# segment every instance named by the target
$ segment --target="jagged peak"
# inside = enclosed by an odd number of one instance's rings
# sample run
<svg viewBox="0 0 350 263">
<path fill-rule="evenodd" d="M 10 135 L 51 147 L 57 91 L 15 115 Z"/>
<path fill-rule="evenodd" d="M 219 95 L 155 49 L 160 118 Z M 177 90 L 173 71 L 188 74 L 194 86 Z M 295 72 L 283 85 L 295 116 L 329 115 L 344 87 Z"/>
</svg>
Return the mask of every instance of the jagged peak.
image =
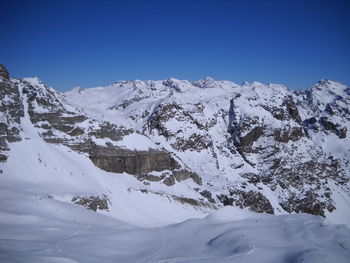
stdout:
<svg viewBox="0 0 350 263">
<path fill-rule="evenodd" d="M 35 90 L 43 94 L 50 94 L 56 96 L 61 96 L 61 93 L 55 89 L 45 84 L 37 77 L 31 77 L 27 78 L 22 78 L 21 81 L 22 81 L 30 86 Z"/>
<path fill-rule="evenodd" d="M 328 104 L 332 104 L 336 101 L 341 100 L 344 102 L 349 99 L 350 92 L 349 87 L 339 82 L 326 79 L 322 79 L 314 85 L 308 88 L 305 92 L 306 96 L 307 94 L 308 102 L 313 106 L 313 110 L 320 111 L 325 110 Z"/>
<path fill-rule="evenodd" d="M 195 87 L 206 88 L 213 88 L 217 86 L 217 81 L 214 79 L 210 77 L 206 77 L 206 78 L 198 80 L 192 83 L 192 85 L 197 86 Z"/>
<path fill-rule="evenodd" d="M 323 86 L 327 87 L 332 86 L 342 86 L 346 87 L 346 85 L 338 81 L 331 80 L 327 79 L 322 79 L 318 81 L 314 86 Z"/>
<path fill-rule="evenodd" d="M 182 88 L 190 86 L 192 86 L 192 85 L 189 81 L 185 80 L 180 80 L 172 77 L 165 80 L 163 80 L 162 84 L 177 91 L 178 92 L 182 92 Z"/>
<path fill-rule="evenodd" d="M 323 78 L 319 80 L 315 85 L 331 85 L 346 86 L 346 85 L 339 81 L 335 80 L 332 80 Z"/>
<path fill-rule="evenodd" d="M 325 85 L 326 84 L 330 84 L 331 81 L 327 79 L 322 78 L 322 79 L 319 80 L 317 84 Z"/>
<path fill-rule="evenodd" d="M 174 83 L 185 83 L 183 82 L 188 83 L 188 81 L 186 80 L 182 80 L 171 77 L 169 78 L 168 78 L 164 80 L 163 81 L 163 82 Z"/>
<path fill-rule="evenodd" d="M 340 95 L 342 96 L 346 94 L 346 91 L 349 87 L 341 83 L 341 82 L 329 80 L 330 79 L 321 79 L 321 80 L 317 82 L 317 83 L 309 88 L 308 91 L 312 93 L 321 93 L 319 92 L 326 93 L 330 93 Z"/>
<path fill-rule="evenodd" d="M 217 81 L 213 78 L 208 76 L 202 79 L 200 79 L 194 82 L 195 83 L 204 83 L 211 82 L 215 82 Z"/>
<path fill-rule="evenodd" d="M 226 87 L 228 88 L 235 87 L 239 86 L 237 84 L 231 81 L 225 80 L 216 80 L 210 77 L 206 77 L 206 78 L 198 80 L 192 83 L 192 85 L 201 88 L 216 88 L 220 87 L 222 88 Z"/>
<path fill-rule="evenodd" d="M 206 81 L 215 81 L 215 79 L 208 76 L 205 78 L 203 79 Z"/>
</svg>

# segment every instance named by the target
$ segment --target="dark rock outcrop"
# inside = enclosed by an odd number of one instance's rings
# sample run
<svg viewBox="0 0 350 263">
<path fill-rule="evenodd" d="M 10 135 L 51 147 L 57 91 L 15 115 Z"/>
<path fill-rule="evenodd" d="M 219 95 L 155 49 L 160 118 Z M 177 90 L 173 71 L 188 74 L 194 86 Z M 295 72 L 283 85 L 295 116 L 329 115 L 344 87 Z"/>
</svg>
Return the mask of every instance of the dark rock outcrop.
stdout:
<svg viewBox="0 0 350 263">
<path fill-rule="evenodd" d="M 292 127 L 294 128 L 284 129 L 278 128 L 274 130 L 274 138 L 276 142 L 279 142 L 286 143 L 290 141 L 296 141 L 300 139 L 304 134 L 303 129 L 302 127 Z"/>
<path fill-rule="evenodd" d="M 229 189 L 229 195 L 222 194 L 217 196 L 218 200 L 225 206 L 236 206 L 242 208 L 248 208 L 253 211 L 257 212 L 262 213 L 274 214 L 274 210 L 271 204 L 267 198 L 261 193 L 257 191 L 245 191 L 238 189 Z"/>
<path fill-rule="evenodd" d="M 172 172 L 168 177 L 164 178 L 166 179 L 162 182 L 168 186 L 170 186 L 174 185 L 176 181 L 179 182 L 186 180 L 190 178 L 196 183 L 199 185 L 202 185 L 202 178 L 197 174 L 193 172 L 191 172 L 187 170 L 174 170 L 176 171 L 172 171 Z"/>
<path fill-rule="evenodd" d="M 212 193 L 211 192 L 207 190 L 202 190 L 204 191 L 199 192 L 203 197 L 207 198 L 208 201 L 212 203 L 216 203 L 212 196 Z"/>
<path fill-rule="evenodd" d="M 134 132 L 132 129 L 126 129 L 122 127 L 119 127 L 115 125 L 110 124 L 112 123 L 104 122 L 106 123 L 102 123 L 99 125 L 99 129 L 94 130 L 89 133 L 89 136 L 94 136 L 97 138 L 108 138 L 114 141 L 118 141 L 122 139 L 124 137 L 122 136 L 128 135 Z"/>
<path fill-rule="evenodd" d="M 327 117 L 322 117 L 319 121 L 319 122 L 326 131 L 329 131 L 335 134 L 341 139 L 342 139 L 346 138 L 347 130 L 347 128 L 346 127 L 342 127 L 338 124 L 336 124 L 328 120 Z"/>
<path fill-rule="evenodd" d="M 185 139 L 186 138 L 180 138 L 174 143 L 170 145 L 175 149 L 179 151 L 188 151 L 186 150 L 194 151 L 198 151 L 198 152 L 204 149 L 208 149 L 208 148 L 212 147 L 212 141 L 207 139 L 205 136 L 195 133 L 189 137 Z"/>
<path fill-rule="evenodd" d="M 190 178 L 196 183 L 199 185 L 202 185 L 202 178 L 197 175 L 196 173 L 186 170 L 177 170 L 172 172 L 173 175 L 179 183 L 180 182 L 186 180 Z"/>
<path fill-rule="evenodd" d="M 76 204 L 80 205 L 90 210 L 96 211 L 99 210 L 108 210 L 109 208 L 108 203 L 110 202 L 107 196 L 105 195 L 100 196 L 74 196 L 71 201 Z"/>
<path fill-rule="evenodd" d="M 137 189 L 137 191 L 139 191 L 144 194 L 154 194 L 166 197 L 170 202 L 174 201 L 177 202 L 182 203 L 180 204 L 191 206 L 196 208 L 199 209 L 203 208 L 206 209 L 208 208 L 212 210 L 216 210 L 217 208 L 214 204 L 207 202 L 202 201 L 191 198 L 184 197 L 171 194 L 167 194 L 160 192 L 150 191 L 146 189 Z M 130 189 L 129 189 L 130 192 L 136 190 Z"/>
<path fill-rule="evenodd" d="M 169 186 L 173 186 L 176 182 L 175 177 L 173 176 L 169 176 L 165 178 L 163 182 L 165 185 Z"/>
<path fill-rule="evenodd" d="M 7 160 L 8 143 L 20 141 L 21 140 L 20 133 L 20 118 L 24 116 L 24 110 L 22 101 L 19 90 L 17 84 L 10 81 L 8 72 L 4 66 L 0 65 L 0 75 L 2 79 L 0 79 L 0 111 L 1 115 L 0 124 L 0 162 L 3 162 Z"/>
<path fill-rule="evenodd" d="M 329 201 L 330 196 L 329 193 L 325 195 L 328 196 L 328 201 L 320 201 L 316 193 L 311 192 L 313 191 L 308 191 L 305 195 L 301 197 L 297 197 L 296 195 L 292 195 L 287 201 L 280 204 L 283 208 L 285 210 L 290 213 L 294 212 L 299 213 L 305 213 L 322 216 L 326 216 L 324 212 L 326 208 L 329 212 L 332 212 L 335 208 L 333 204 Z"/>
<path fill-rule="evenodd" d="M 89 157 L 94 164 L 98 167 L 104 170 L 109 172 L 122 173 L 124 172 L 135 175 L 139 174 L 148 173 L 153 171 L 174 170 L 180 168 L 180 166 L 176 161 L 168 152 L 156 150 L 142 151 L 135 151 L 127 150 L 115 147 L 104 147 L 95 145 L 91 150 L 90 148 Z"/>
</svg>

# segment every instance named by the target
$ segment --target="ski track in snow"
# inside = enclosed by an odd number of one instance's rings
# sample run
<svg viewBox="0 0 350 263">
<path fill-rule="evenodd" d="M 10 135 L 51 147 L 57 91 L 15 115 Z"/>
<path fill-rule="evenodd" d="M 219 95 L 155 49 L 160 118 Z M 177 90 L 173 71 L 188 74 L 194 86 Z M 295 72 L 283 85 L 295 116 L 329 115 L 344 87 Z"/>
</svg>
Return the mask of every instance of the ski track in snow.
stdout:
<svg viewBox="0 0 350 263">
<path fill-rule="evenodd" d="M 161 245 L 159 249 L 158 249 L 153 253 L 143 258 L 139 261 L 137 262 L 142 263 L 148 263 L 155 262 L 155 259 L 158 257 L 162 256 L 166 246 L 166 240 L 163 232 L 162 229 L 158 228 L 157 231 L 158 232 L 160 233 L 161 239 L 160 238 Z"/>
<path fill-rule="evenodd" d="M 61 239 L 57 242 L 55 246 L 59 253 L 62 253 L 63 252 L 61 246 L 63 242 L 69 239 L 72 239 L 76 237 L 80 234 L 87 230 L 92 226 L 90 225 L 88 225 L 82 229 L 75 232 Z"/>
</svg>

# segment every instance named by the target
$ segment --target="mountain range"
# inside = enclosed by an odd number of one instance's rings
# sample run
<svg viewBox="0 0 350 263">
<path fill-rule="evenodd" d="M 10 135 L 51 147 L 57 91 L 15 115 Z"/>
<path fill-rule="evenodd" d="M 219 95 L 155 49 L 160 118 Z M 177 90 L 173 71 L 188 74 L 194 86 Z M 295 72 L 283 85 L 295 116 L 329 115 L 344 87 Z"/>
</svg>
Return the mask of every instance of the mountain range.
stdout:
<svg viewBox="0 0 350 263">
<path fill-rule="evenodd" d="M 332 224 L 350 224 L 350 87 L 338 82 L 323 79 L 307 90 L 290 90 L 285 85 L 245 82 L 239 85 L 229 81 L 218 81 L 208 77 L 194 82 L 172 78 L 158 81 L 118 81 L 108 86 L 84 89 L 78 88 L 62 93 L 46 85 L 37 78 L 12 79 L 5 67 L 0 66 L 0 169 L 2 232 L 5 237 L 0 244 L 4 260 L 21 259 L 20 262 L 28 260 L 28 252 L 40 245 L 25 244 L 25 250 L 19 241 L 32 240 L 25 237 L 28 228 L 17 228 L 32 223 L 37 226 L 37 232 L 41 232 L 38 222 L 43 222 L 43 228 L 59 220 L 72 223 L 73 235 L 68 232 L 54 245 L 55 257 L 50 254 L 54 249 L 46 244 L 40 259 L 44 262 L 89 262 L 89 258 L 79 256 L 63 257 L 69 255 L 72 244 L 63 251 L 62 241 L 78 237 L 80 225 L 84 225 L 83 231 L 92 231 L 94 222 L 101 220 L 104 228 L 116 219 L 125 229 L 131 225 L 139 229 L 157 228 L 160 239 L 171 241 L 170 235 L 176 235 L 176 226 L 185 233 L 206 222 L 204 230 L 218 218 L 243 213 L 242 219 L 261 221 L 259 228 L 276 226 L 272 222 L 290 219 L 294 226 L 310 221 L 315 225 L 326 224 L 327 230 L 322 238 L 332 233 L 335 243 L 344 239 L 343 246 L 332 259 L 346 262 L 350 249 L 350 235 L 340 236 L 349 229 Z M 241 230 L 247 226 L 240 221 L 240 225 L 235 225 L 218 238 L 205 244 L 205 253 L 199 252 L 190 258 L 170 256 L 173 251 L 161 246 L 157 253 L 138 252 L 140 256 L 119 258 L 120 262 L 230 262 L 231 255 L 238 255 L 243 262 L 258 262 L 251 259 L 244 261 L 243 257 L 252 254 L 259 245 L 233 238 L 228 233 L 237 227 Z M 320 250 L 315 254 L 296 253 L 301 259 L 310 262 L 321 258 Z M 222 249 L 225 243 L 235 247 L 237 251 Z M 320 232 L 320 228 L 310 228 L 313 235 Z M 36 263 L 39 257 L 36 253 L 30 260 Z M 221 258 L 214 260 L 211 256 L 220 254 Z M 280 263 L 285 256 L 274 258 Z M 274 262 L 265 257 L 261 262 Z M 155 231 L 146 230 L 150 237 Z M 62 261 L 55 261 L 58 253 Z M 270 233 L 282 233 L 280 229 Z M 124 231 L 118 228 L 118 235 Z M 109 256 L 104 262 L 111 262 Z"/>
</svg>

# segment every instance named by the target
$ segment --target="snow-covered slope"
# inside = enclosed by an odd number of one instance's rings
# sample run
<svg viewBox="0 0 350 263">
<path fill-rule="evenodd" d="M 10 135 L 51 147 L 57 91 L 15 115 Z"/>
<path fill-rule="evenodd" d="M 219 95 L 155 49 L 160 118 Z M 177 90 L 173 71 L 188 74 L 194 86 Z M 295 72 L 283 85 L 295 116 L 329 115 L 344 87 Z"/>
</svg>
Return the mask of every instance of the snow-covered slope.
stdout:
<svg viewBox="0 0 350 263">
<path fill-rule="evenodd" d="M 281 85 L 272 84 L 266 85 L 256 82 L 238 85 L 229 81 L 218 81 L 208 78 L 194 82 L 171 79 L 160 81 L 119 81 L 109 86 L 82 90 L 78 89 L 62 94 L 45 85 L 36 78 L 20 79 L 10 78 L 3 66 L 0 71 L 0 189 L 0 250 L 3 261 L 62 262 L 104 262 L 230 262 L 234 259 L 244 262 L 256 262 L 257 257 L 263 262 L 291 262 L 323 260 L 330 262 L 345 260 L 349 254 L 349 234 L 346 226 L 335 226 L 328 223 L 350 224 L 349 168 L 350 164 L 349 121 L 350 89 L 338 82 L 322 81 L 305 91 L 294 92 Z M 247 210 L 229 209 L 220 210 L 225 206 L 239 207 Z M 300 212 L 322 216 L 299 215 L 286 215 Z M 281 215 L 273 216 L 251 213 L 246 210 L 262 213 Z M 97 246 L 100 250 L 94 254 L 90 251 Z M 177 225 L 166 225 L 187 221 Z"/>
<path fill-rule="evenodd" d="M 191 219 L 179 224 L 156 228 L 139 228 L 75 206 L 56 202 L 51 199 L 47 200 L 43 206 L 37 206 L 38 198 L 25 199 L 27 207 L 23 207 L 23 214 L 7 214 L 1 217 L 0 262 L 60 262 L 65 263 L 82 262 L 86 263 L 93 262 L 202 262 L 259 262 L 263 263 L 306 262 L 347 262 L 350 255 L 350 230 L 344 226 L 327 224 L 323 218 L 304 214 L 276 216 L 258 214 L 231 207 L 219 211 L 203 219 Z M 5 195 L 1 192 L 2 201 Z"/>
</svg>

